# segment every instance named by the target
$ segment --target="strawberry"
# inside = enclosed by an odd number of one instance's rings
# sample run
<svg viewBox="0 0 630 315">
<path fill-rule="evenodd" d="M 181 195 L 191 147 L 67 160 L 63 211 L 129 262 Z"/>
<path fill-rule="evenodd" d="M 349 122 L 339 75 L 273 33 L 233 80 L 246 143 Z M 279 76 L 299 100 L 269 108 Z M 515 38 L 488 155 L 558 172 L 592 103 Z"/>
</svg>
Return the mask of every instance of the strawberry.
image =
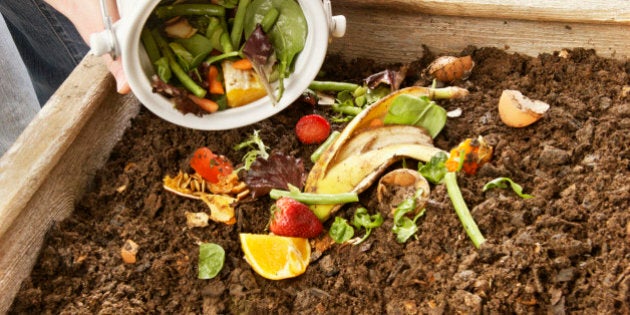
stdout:
<svg viewBox="0 0 630 315">
<path fill-rule="evenodd" d="M 269 230 L 276 235 L 293 237 L 312 238 L 317 237 L 323 230 L 323 225 L 321 222 L 309 208 L 308 206 L 290 197 L 281 197 L 276 202 L 272 210 L 272 216 L 269 227 Z"/>
<path fill-rule="evenodd" d="M 219 181 L 219 177 L 228 175 L 233 172 L 233 167 L 230 161 L 225 156 L 214 154 L 208 147 L 201 147 L 196 150 L 190 161 L 190 166 L 207 181 L 212 183 L 216 183 Z"/>
<path fill-rule="evenodd" d="M 302 117 L 297 123 L 295 127 L 295 131 L 298 138 L 301 143 L 306 144 L 319 144 L 325 141 L 329 135 L 331 130 L 330 124 L 323 116 L 315 114 L 311 114 Z"/>
</svg>

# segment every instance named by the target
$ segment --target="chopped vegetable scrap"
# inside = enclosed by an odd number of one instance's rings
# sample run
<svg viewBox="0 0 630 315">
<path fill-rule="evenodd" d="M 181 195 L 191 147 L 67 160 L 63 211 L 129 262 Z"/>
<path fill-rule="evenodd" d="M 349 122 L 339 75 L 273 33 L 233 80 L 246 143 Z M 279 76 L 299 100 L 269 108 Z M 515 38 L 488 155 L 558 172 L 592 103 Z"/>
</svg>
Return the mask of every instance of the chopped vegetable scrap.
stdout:
<svg viewBox="0 0 630 315">
<path fill-rule="evenodd" d="M 434 101 L 427 96 L 418 97 L 410 95 L 403 94 L 398 96 L 393 100 L 388 112 L 383 121 L 384 125 L 392 124 L 413 125 L 422 127 L 434 138 L 440 133 L 447 121 L 447 113 L 445 109 L 440 106 Z"/>
<path fill-rule="evenodd" d="M 482 136 L 475 139 L 470 138 L 463 141 L 456 147 L 451 150 L 449 158 L 445 163 L 446 168 L 451 172 L 456 172 L 460 170 L 469 175 L 474 175 L 482 165 L 490 161 L 494 149 L 486 143 Z"/>
<path fill-rule="evenodd" d="M 300 118 L 295 127 L 295 131 L 298 138 L 301 143 L 306 144 L 320 144 L 324 142 L 328 137 L 330 135 L 331 129 L 330 123 L 323 116 L 316 114 L 310 114 Z"/>
<path fill-rule="evenodd" d="M 208 214 L 204 212 L 192 212 L 186 211 L 185 213 L 187 226 L 190 228 L 199 227 L 204 227 L 208 226 L 208 222 L 210 218 Z"/>
<path fill-rule="evenodd" d="M 367 209 L 363 207 L 359 207 L 355 212 L 352 223 L 354 227 L 358 229 L 363 228 L 366 230 L 364 236 L 350 241 L 353 245 L 357 245 L 361 243 L 367 239 L 370 235 L 373 229 L 379 227 L 384 223 L 384 219 L 380 213 L 370 214 Z"/>
<path fill-rule="evenodd" d="M 136 256 L 139 250 L 139 245 L 132 240 L 128 238 L 125 242 L 121 249 L 121 256 L 123 260 L 124 263 L 128 264 L 132 264 L 136 263 L 137 259 L 137 257 Z"/>
<path fill-rule="evenodd" d="M 223 73 L 225 84 L 227 103 L 229 107 L 239 107 L 259 99 L 267 94 L 264 84 L 259 77 L 252 70 L 242 70 L 233 66 L 233 62 L 229 61 L 225 61 L 222 63 L 223 69 Z"/>
<path fill-rule="evenodd" d="M 191 175 L 180 170 L 174 178 L 167 175 L 163 178 L 163 186 L 166 190 L 184 197 L 201 200 L 210 208 L 210 215 L 197 213 L 186 213 L 188 227 L 198 227 L 208 225 L 203 223 L 209 219 L 218 222 L 230 225 L 236 223 L 234 206 L 237 202 L 245 197 L 249 192 L 247 185 L 243 182 L 239 180 L 238 175 L 232 171 L 231 163 L 225 157 L 216 155 L 206 148 L 200 148 L 195 153 L 190 162 L 192 168 L 203 172 L 208 176 L 217 181 L 211 182 L 207 180 L 197 171 Z"/>
<path fill-rule="evenodd" d="M 272 209 L 271 219 L 269 226 L 269 231 L 277 235 L 307 238 L 313 238 L 318 236 L 323 230 L 323 226 L 321 222 L 306 205 L 289 197 L 282 197 L 277 199 Z"/>
<path fill-rule="evenodd" d="M 331 226 L 329 232 L 330 237 L 337 243 L 343 243 L 350 240 L 354 235 L 354 228 L 348 223 L 346 219 L 339 216 L 336 216 L 334 221 Z"/>
<path fill-rule="evenodd" d="M 217 183 L 210 183 L 203 179 L 198 173 L 190 174 L 179 171 L 175 177 L 165 176 L 163 180 L 163 185 L 166 190 L 184 197 L 195 199 L 201 199 L 202 194 L 224 194 L 236 196 L 238 199 L 242 199 L 245 194 L 249 193 L 247 185 L 239 180 L 238 176 L 234 173 L 224 177 Z"/>
<path fill-rule="evenodd" d="M 235 212 L 234 206 L 237 200 L 231 196 L 221 195 L 205 194 L 201 196 L 201 200 L 208 206 L 211 212 L 210 217 L 211 220 L 229 225 L 236 223 Z"/>
<path fill-rule="evenodd" d="M 211 183 L 218 183 L 220 177 L 229 175 L 233 171 L 233 167 L 230 161 L 223 156 L 214 154 L 208 147 L 203 147 L 196 150 L 190 162 L 190 166 L 206 180 Z"/>
</svg>

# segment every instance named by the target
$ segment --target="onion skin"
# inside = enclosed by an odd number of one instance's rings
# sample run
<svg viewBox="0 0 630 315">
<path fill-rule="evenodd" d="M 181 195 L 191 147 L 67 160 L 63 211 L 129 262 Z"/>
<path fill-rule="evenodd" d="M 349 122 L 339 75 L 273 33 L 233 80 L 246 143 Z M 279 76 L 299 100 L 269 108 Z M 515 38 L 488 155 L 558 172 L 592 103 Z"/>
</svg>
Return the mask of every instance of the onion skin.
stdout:
<svg viewBox="0 0 630 315">
<path fill-rule="evenodd" d="M 471 56 L 456 57 L 452 56 L 442 56 L 434 60 L 427 68 L 427 72 L 430 77 L 442 82 L 451 83 L 460 80 L 464 80 L 469 77 L 475 64 Z"/>
</svg>

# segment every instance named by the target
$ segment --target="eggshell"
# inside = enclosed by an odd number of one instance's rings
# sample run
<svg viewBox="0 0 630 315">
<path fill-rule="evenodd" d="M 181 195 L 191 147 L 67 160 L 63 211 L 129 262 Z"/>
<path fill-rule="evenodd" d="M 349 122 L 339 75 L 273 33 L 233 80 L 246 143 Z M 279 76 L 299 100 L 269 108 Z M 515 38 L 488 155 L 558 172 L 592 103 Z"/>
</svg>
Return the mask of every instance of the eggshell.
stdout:
<svg viewBox="0 0 630 315">
<path fill-rule="evenodd" d="M 548 104 L 538 100 L 532 100 L 522 95 L 521 91 L 513 90 L 504 90 L 499 101 L 498 107 L 500 119 L 507 125 L 511 127 L 519 128 L 528 126 L 539 120 L 549 108 Z"/>
</svg>

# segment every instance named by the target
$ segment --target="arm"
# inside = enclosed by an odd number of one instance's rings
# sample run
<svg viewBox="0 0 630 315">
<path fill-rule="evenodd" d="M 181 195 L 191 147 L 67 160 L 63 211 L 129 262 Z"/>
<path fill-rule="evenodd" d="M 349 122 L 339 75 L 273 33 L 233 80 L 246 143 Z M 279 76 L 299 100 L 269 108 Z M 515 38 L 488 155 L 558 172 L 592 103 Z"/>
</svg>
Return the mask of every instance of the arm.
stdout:
<svg viewBox="0 0 630 315">
<path fill-rule="evenodd" d="M 84 41 L 89 44 L 90 34 L 102 31 L 104 27 L 101 15 L 100 5 L 98 0 L 43 0 L 64 15 L 74 24 Z M 130 92 L 130 88 L 125 75 L 123 71 L 121 59 L 113 60 L 109 55 L 105 55 L 104 58 L 108 68 L 116 80 L 117 84 L 117 91 L 122 94 L 126 94 Z M 120 18 L 115 2 L 112 0 L 108 0 L 108 10 L 114 22 Z"/>
</svg>

